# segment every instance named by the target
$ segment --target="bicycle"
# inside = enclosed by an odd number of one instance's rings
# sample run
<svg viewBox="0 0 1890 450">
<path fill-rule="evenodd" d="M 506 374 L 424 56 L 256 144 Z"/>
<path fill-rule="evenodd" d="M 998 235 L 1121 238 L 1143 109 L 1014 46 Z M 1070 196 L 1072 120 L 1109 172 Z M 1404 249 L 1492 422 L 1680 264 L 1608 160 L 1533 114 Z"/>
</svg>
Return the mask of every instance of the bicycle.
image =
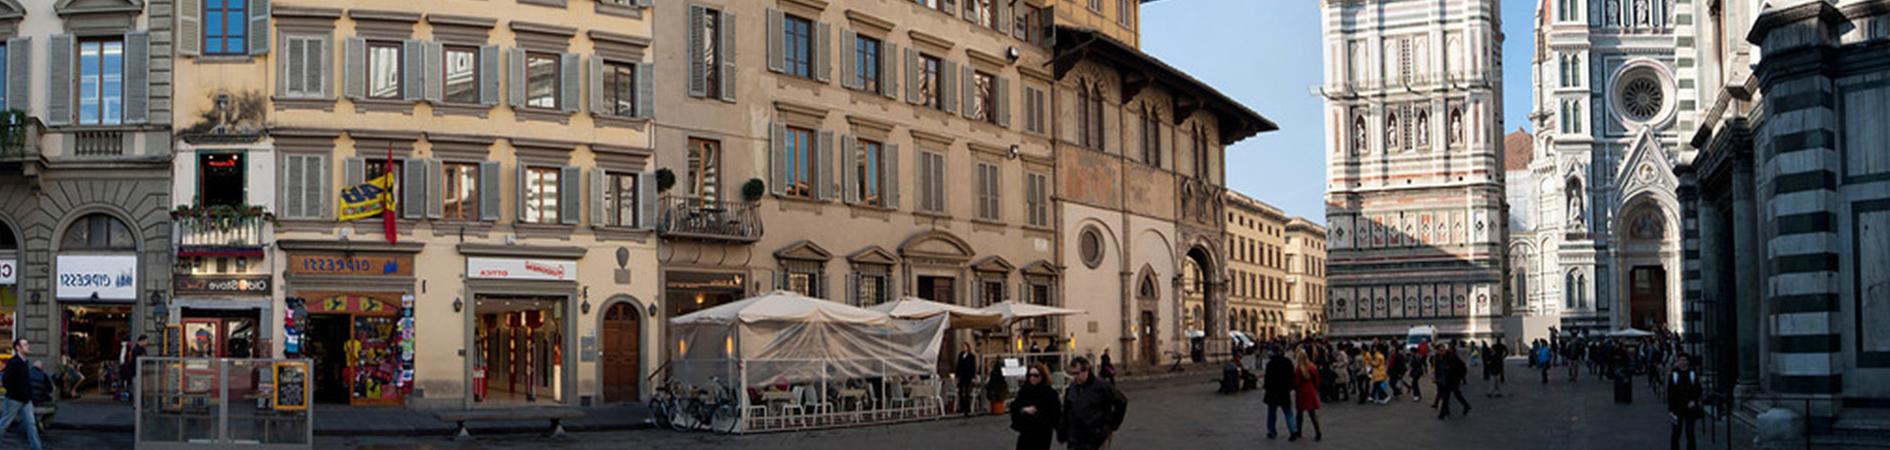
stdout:
<svg viewBox="0 0 1890 450">
<path fill-rule="evenodd" d="M 693 420 L 692 428 L 705 428 L 716 434 L 732 433 L 741 420 L 736 409 L 735 391 L 718 377 L 710 377 L 710 383 L 715 390 L 697 389 L 684 408 L 688 417 Z"/>
</svg>

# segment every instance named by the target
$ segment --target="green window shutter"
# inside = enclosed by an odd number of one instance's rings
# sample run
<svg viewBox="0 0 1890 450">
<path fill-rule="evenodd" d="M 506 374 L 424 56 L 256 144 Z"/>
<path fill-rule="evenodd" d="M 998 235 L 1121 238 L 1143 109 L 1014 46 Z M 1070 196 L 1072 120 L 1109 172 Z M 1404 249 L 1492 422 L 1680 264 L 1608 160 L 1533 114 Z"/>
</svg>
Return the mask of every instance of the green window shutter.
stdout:
<svg viewBox="0 0 1890 450">
<path fill-rule="evenodd" d="M 784 13 L 777 9 L 769 8 L 767 12 L 766 24 L 768 48 L 768 69 L 777 73 L 785 72 L 784 23 L 785 17 Z"/>
<path fill-rule="evenodd" d="M 179 56 L 198 56 L 201 52 L 201 47 L 203 38 L 202 19 L 203 5 L 201 0 L 176 0 L 173 7 L 175 12 L 176 28 L 175 50 Z"/>
<path fill-rule="evenodd" d="M 580 222 L 581 210 L 581 181 L 582 171 L 579 167 L 565 166 L 560 169 L 559 182 L 559 223 L 567 225 L 575 225 Z"/>
<path fill-rule="evenodd" d="M 74 41 L 72 35 L 53 35 L 48 38 L 48 72 L 49 76 L 48 103 L 45 124 L 51 126 L 69 125 L 73 122 L 74 58 Z"/>
<path fill-rule="evenodd" d="M 882 149 L 883 157 L 882 176 L 884 207 L 890 209 L 899 209 L 901 188 L 900 181 L 900 154 L 898 144 L 887 143 Z"/>
<path fill-rule="evenodd" d="M 348 98 L 358 100 L 366 97 L 367 78 L 366 65 L 366 43 L 364 38 L 347 38 L 345 42 L 344 55 L 344 66 L 345 94 Z"/>
<path fill-rule="evenodd" d="M 269 53 L 271 40 L 269 24 L 269 19 L 272 9 L 271 0 L 250 0 L 250 6 L 248 22 L 249 55 L 263 55 Z"/>
<path fill-rule="evenodd" d="M 836 183 L 833 172 L 836 166 L 833 156 L 834 134 L 830 131 L 820 131 L 818 137 L 819 141 L 816 145 L 816 156 L 812 163 L 817 170 L 814 181 L 819 200 L 833 200 L 835 195 L 833 189 Z"/>
<path fill-rule="evenodd" d="M 636 108 L 634 112 L 637 117 L 644 118 L 653 118 L 655 110 L 654 103 L 654 87 L 653 83 L 655 75 L 652 63 L 637 63 L 634 70 L 635 96 Z"/>
<path fill-rule="evenodd" d="M 560 109 L 566 113 L 574 113 L 580 110 L 579 104 L 581 96 L 580 87 L 580 59 L 578 55 L 573 53 L 565 53 L 560 56 L 561 71 L 560 69 Z"/>
<path fill-rule="evenodd" d="M 479 66 L 477 75 L 479 79 L 479 93 L 480 103 L 485 106 L 496 106 L 499 101 L 500 75 L 501 57 L 497 45 L 484 45 L 479 48 Z"/>
<path fill-rule="evenodd" d="M 526 86 L 527 82 L 525 72 L 525 50 L 518 48 L 510 48 L 508 52 L 507 64 L 508 70 L 506 81 L 508 86 L 510 107 L 518 109 L 525 107 Z"/>
<path fill-rule="evenodd" d="M 8 74 L 20 74 L 7 78 L 4 88 L 6 92 L 6 108 L 29 112 L 31 91 L 30 83 L 31 57 L 31 37 L 16 37 L 7 40 L 7 57 L 6 66 Z"/>
<path fill-rule="evenodd" d="M 495 161 L 486 161 L 479 164 L 479 185 L 475 188 L 480 198 L 480 221 L 497 222 L 502 206 L 501 165 Z"/>
<path fill-rule="evenodd" d="M 699 5 L 689 5 L 686 34 L 687 38 L 687 50 L 689 78 L 688 91 L 689 96 L 698 98 L 705 97 L 707 93 L 707 68 L 705 64 L 705 55 L 708 49 L 703 32 L 706 26 L 706 8 Z"/>
<path fill-rule="evenodd" d="M 424 82 L 425 100 L 434 104 L 440 104 L 443 98 L 444 78 L 443 44 L 437 42 L 424 42 L 424 72 L 423 76 Z"/>
<path fill-rule="evenodd" d="M 732 102 L 736 100 L 737 72 L 736 60 L 738 55 L 736 50 L 738 42 L 736 38 L 737 22 L 735 12 L 723 11 L 720 16 L 721 23 L 718 29 L 721 35 L 718 43 L 720 47 L 717 52 L 718 60 L 722 66 L 720 74 L 721 100 Z"/>
</svg>

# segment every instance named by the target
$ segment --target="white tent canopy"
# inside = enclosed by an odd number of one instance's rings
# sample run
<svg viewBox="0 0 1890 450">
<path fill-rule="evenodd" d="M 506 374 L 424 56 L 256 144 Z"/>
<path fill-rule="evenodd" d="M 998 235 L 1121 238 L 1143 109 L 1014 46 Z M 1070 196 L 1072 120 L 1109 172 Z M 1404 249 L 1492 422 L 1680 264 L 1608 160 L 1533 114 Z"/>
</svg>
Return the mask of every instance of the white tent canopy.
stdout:
<svg viewBox="0 0 1890 450">
<path fill-rule="evenodd" d="M 945 303 L 931 301 L 914 297 L 904 297 L 899 300 L 874 306 L 870 310 L 885 313 L 896 319 L 922 319 L 942 315 L 948 315 L 951 328 L 967 329 L 978 328 L 988 328 L 1000 325 L 1003 321 L 1002 316 L 998 313 Z"/>
<path fill-rule="evenodd" d="M 890 325 L 892 317 L 885 313 L 805 296 L 793 292 L 777 290 L 769 293 L 699 311 L 671 319 L 673 325 L 749 323 L 776 321 L 819 323 L 841 323 L 875 325 Z"/>
<path fill-rule="evenodd" d="M 997 314 L 1002 318 L 1002 322 L 1007 325 L 1014 323 L 1021 320 L 1044 317 L 1085 314 L 1085 311 L 1010 301 L 993 304 L 981 310 L 983 311 Z"/>
<path fill-rule="evenodd" d="M 711 386 L 711 377 L 735 381 L 747 386 L 780 383 L 810 383 L 853 378 L 930 375 L 936 363 L 945 328 L 945 316 L 914 320 L 896 320 L 884 313 L 784 291 L 777 291 L 670 319 L 677 352 L 672 355 L 672 370 L 678 380 L 697 386 Z"/>
<path fill-rule="evenodd" d="M 1616 330 L 1608 334 L 1609 337 L 1624 337 L 1628 338 L 1649 337 L 1655 336 L 1654 333 L 1634 328 L 1623 328 L 1625 329 Z"/>
</svg>

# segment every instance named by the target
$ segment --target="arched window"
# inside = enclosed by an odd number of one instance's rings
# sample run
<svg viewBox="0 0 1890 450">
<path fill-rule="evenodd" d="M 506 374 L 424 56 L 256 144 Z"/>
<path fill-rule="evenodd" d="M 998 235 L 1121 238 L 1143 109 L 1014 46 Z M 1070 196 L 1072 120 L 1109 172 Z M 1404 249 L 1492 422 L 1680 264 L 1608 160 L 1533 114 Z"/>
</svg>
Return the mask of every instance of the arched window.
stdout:
<svg viewBox="0 0 1890 450">
<path fill-rule="evenodd" d="M 1159 292 L 1153 271 L 1144 271 L 1143 275 L 1138 285 L 1137 294 L 1138 299 L 1147 300 L 1155 300 L 1159 298 Z"/>
<path fill-rule="evenodd" d="M 18 242 L 13 233 L 13 228 L 10 227 L 8 223 L 4 221 L 0 221 L 0 251 L 14 250 L 18 250 Z"/>
<path fill-rule="evenodd" d="M 61 241 L 61 250 L 136 250 L 136 244 L 130 231 L 125 223 L 114 217 L 102 214 L 92 214 L 80 218 L 67 227 Z"/>
</svg>

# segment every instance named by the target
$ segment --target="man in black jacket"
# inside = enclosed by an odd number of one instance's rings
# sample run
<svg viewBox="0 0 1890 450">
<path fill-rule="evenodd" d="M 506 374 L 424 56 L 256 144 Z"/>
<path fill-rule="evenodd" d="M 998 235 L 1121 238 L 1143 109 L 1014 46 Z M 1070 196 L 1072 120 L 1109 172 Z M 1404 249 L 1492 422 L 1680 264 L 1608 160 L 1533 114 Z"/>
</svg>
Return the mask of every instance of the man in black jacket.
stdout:
<svg viewBox="0 0 1890 450">
<path fill-rule="evenodd" d="M 1669 412 L 1672 425 L 1670 436 L 1670 449 L 1679 450 L 1681 440 L 1684 435 L 1689 450 L 1696 448 L 1695 428 L 1703 412 L 1699 402 L 1702 394 L 1702 389 L 1695 371 L 1690 366 L 1691 356 L 1682 352 L 1676 358 L 1674 368 L 1670 374 L 1667 387 Z"/>
<path fill-rule="evenodd" d="M 1066 373 L 1071 376 L 1071 384 L 1066 387 L 1063 402 L 1061 423 L 1058 429 L 1058 441 L 1066 443 L 1068 450 L 1097 450 L 1107 448 L 1111 436 L 1121 425 L 1124 419 L 1128 402 L 1125 396 L 1112 384 L 1092 374 L 1091 365 L 1087 358 L 1077 357 L 1072 359 Z"/>
<path fill-rule="evenodd" d="M 1450 406 L 1453 399 L 1463 405 L 1463 410 L 1462 414 L 1467 416 L 1471 407 L 1460 391 L 1467 375 L 1468 367 L 1457 353 L 1455 346 L 1445 347 L 1438 357 L 1442 359 L 1435 372 L 1438 379 L 1438 396 L 1437 400 L 1440 404 L 1438 419 L 1442 420 L 1450 415 Z"/>
<path fill-rule="evenodd" d="M 970 342 L 961 343 L 961 352 L 958 356 L 954 368 L 954 373 L 957 379 L 959 409 L 966 416 L 973 415 L 973 388 L 978 372 L 977 368 L 978 358 L 972 351 Z"/>
<path fill-rule="evenodd" d="M 1296 385 L 1292 363 L 1277 350 L 1269 350 L 1270 356 L 1265 363 L 1263 387 L 1264 391 L 1264 400 L 1267 410 L 1267 438 L 1272 439 L 1277 438 L 1275 426 L 1276 411 L 1282 412 L 1292 438 L 1297 439 L 1299 431 L 1294 415 L 1294 389 Z"/>
<path fill-rule="evenodd" d="M 16 339 L 13 344 L 14 355 L 5 362 L 4 371 L 0 373 L 0 387 L 4 387 L 6 391 L 0 413 L 0 436 L 4 436 L 6 430 L 17 419 L 25 429 L 30 444 L 33 450 L 41 450 L 43 446 L 39 438 L 32 400 L 33 387 L 31 379 L 31 366 L 26 357 L 29 351 L 27 339 Z"/>
</svg>

